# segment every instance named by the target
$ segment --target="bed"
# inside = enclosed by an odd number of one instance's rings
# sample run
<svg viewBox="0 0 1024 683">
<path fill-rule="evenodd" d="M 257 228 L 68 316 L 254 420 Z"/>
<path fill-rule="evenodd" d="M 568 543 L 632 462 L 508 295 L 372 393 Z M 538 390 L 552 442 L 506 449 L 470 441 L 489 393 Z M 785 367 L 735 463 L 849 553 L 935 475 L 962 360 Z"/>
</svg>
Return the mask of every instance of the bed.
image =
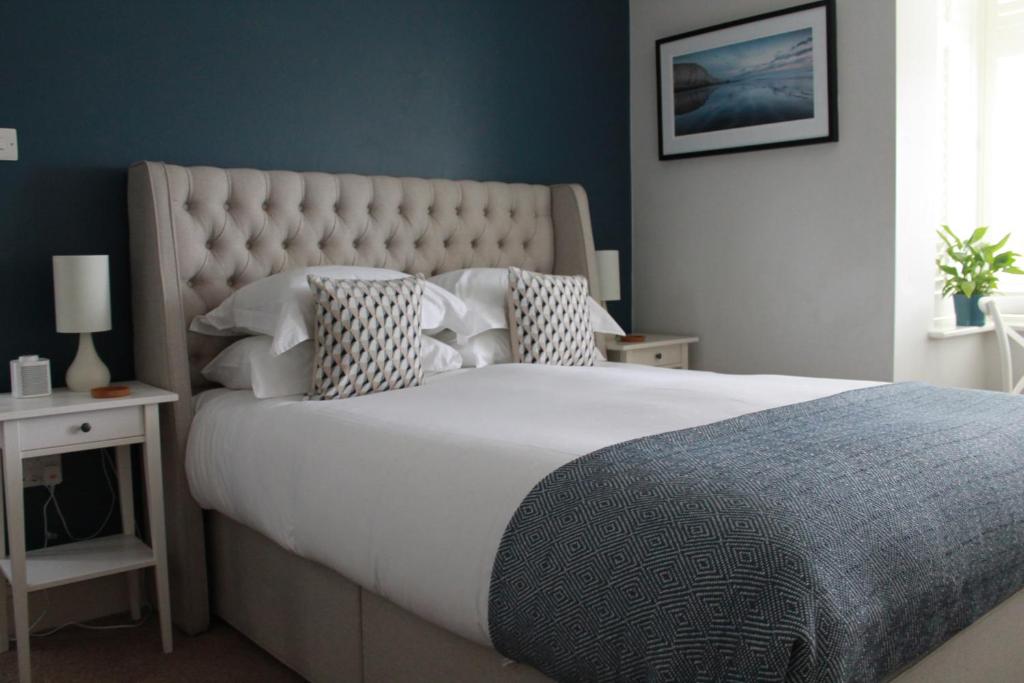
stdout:
<svg viewBox="0 0 1024 683">
<path fill-rule="evenodd" d="M 578 185 L 537 186 L 173 166 L 145 161 L 128 172 L 137 378 L 178 392 L 183 399 L 163 413 L 168 532 L 175 623 L 189 634 L 204 630 L 212 610 L 308 679 L 367 681 L 462 680 L 526 681 L 547 679 L 529 666 L 509 662 L 488 646 L 485 583 L 503 526 L 531 486 L 558 465 L 611 443 L 855 389 L 858 383 L 790 378 L 746 378 L 611 365 L 593 369 L 498 367 L 449 373 L 422 387 L 440 412 L 423 412 L 404 391 L 315 409 L 287 401 L 256 402 L 249 394 L 211 388 L 198 372 L 228 341 L 186 332 L 191 319 L 210 310 L 238 287 L 288 268 L 331 263 L 384 267 L 430 275 L 472 266 L 518 266 L 539 272 L 596 275 L 586 195 Z M 895 678 L 900 681 L 1016 680 L 1024 667 L 1024 594 L 1018 593 Z M 307 433 L 320 424 L 358 424 L 367 436 L 362 452 L 411 453 L 420 457 L 347 464 L 376 483 L 355 487 L 341 475 L 310 476 L 325 469 L 313 456 L 304 470 L 279 456 L 297 451 L 294 443 L 275 442 L 270 413 L 307 424 Z M 489 449 L 480 426 L 496 436 L 503 456 L 482 466 L 470 454 Z M 540 409 L 535 399 L 554 390 L 572 396 L 573 411 L 558 413 L 559 400 Z M 495 384 L 532 401 L 482 401 Z M 375 403 L 388 404 L 387 414 L 403 417 L 374 426 Z M 487 489 L 487 477 L 504 466 L 507 488 Z M 340 489 L 349 493 L 327 513 L 319 502 Z M 430 475 L 446 468 L 463 473 L 461 482 Z M 389 500 L 360 499 L 359 492 L 387 492 Z M 458 411 L 468 413 L 456 426 L 442 417 Z M 536 426 L 525 436 L 514 417 Z M 487 500 L 489 514 L 472 516 Z M 546 428 L 541 415 L 557 417 Z"/>
</svg>

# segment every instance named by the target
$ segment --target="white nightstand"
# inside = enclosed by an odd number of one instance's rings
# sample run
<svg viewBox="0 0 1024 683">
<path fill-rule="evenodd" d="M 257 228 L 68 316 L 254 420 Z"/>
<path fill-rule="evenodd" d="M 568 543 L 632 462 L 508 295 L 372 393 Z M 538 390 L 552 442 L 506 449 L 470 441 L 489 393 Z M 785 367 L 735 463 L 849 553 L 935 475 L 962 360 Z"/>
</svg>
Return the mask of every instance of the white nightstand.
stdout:
<svg viewBox="0 0 1024 683">
<path fill-rule="evenodd" d="M 696 337 L 692 337 L 652 334 L 646 334 L 644 342 L 626 343 L 621 341 L 616 337 L 609 340 L 606 346 L 608 361 L 642 364 L 670 368 L 685 369 L 689 368 L 689 345 L 700 340 Z"/>
<path fill-rule="evenodd" d="M 132 618 L 140 618 L 140 570 L 154 566 L 163 651 L 170 652 L 172 647 L 161 462 L 158 404 L 177 400 L 177 394 L 132 381 L 132 393 L 124 398 L 94 399 L 90 395 L 57 388 L 49 398 L 17 399 L 8 394 L 0 394 L 0 432 L 2 440 L 5 507 L 0 504 L 0 531 L 6 514 L 9 556 L 0 545 L 0 571 L 12 589 L 20 682 L 30 681 L 28 592 L 113 574 L 127 573 Z M 22 460 L 57 453 L 64 454 L 110 447 L 116 451 L 122 534 L 25 552 Z M 142 444 L 151 547 L 135 537 L 130 444 Z M 7 610 L 0 608 L 0 652 L 8 649 Z"/>
</svg>

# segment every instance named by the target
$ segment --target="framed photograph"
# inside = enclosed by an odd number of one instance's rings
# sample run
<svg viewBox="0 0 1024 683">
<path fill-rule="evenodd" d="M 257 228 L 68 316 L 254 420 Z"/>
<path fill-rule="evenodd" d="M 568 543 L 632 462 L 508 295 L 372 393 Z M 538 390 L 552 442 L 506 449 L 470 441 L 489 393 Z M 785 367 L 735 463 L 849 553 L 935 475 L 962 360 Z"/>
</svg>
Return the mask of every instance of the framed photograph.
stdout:
<svg viewBox="0 0 1024 683">
<path fill-rule="evenodd" d="M 659 131 L 659 156 L 661 160 L 834 141 L 838 140 L 835 41 L 835 0 L 821 1 L 664 38 L 656 41 Z"/>
</svg>

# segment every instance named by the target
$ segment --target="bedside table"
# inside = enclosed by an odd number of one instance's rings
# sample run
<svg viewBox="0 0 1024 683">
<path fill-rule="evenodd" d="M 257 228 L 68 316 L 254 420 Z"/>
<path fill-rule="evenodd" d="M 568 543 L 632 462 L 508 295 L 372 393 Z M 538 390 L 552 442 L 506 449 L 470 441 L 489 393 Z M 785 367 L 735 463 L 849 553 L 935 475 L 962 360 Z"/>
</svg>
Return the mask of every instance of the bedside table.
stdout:
<svg viewBox="0 0 1024 683">
<path fill-rule="evenodd" d="M 5 505 L 0 506 L 0 531 L 6 511 L 8 556 L 0 545 L 0 571 L 11 587 L 20 682 L 30 681 L 28 593 L 112 574 L 127 573 L 131 618 L 140 619 L 140 570 L 154 567 L 163 652 L 170 652 L 172 648 L 158 409 L 159 404 L 178 400 L 176 394 L 132 381 L 130 396 L 108 399 L 94 399 L 89 394 L 56 389 L 50 397 L 17 399 L 8 394 L 0 395 L 0 421 Z M 115 448 L 122 530 L 121 534 L 25 552 L 22 460 L 40 456 L 107 448 Z M 143 444 L 143 458 L 151 547 L 135 537 L 130 444 Z M 0 652 L 8 649 L 7 610 L 0 608 Z"/>
<path fill-rule="evenodd" d="M 630 343 L 625 343 L 616 338 L 610 339 L 606 345 L 608 361 L 641 364 L 661 367 L 681 369 L 689 369 L 689 345 L 700 340 L 696 337 L 691 337 L 667 335 L 647 334 L 644 342 Z"/>
</svg>

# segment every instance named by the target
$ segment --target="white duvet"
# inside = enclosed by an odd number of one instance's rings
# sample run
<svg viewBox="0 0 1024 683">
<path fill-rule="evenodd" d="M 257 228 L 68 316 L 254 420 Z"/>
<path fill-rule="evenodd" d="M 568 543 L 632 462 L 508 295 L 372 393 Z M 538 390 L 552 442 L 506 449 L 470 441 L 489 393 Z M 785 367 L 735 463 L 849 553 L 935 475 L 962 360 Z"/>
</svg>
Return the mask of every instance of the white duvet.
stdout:
<svg viewBox="0 0 1024 683">
<path fill-rule="evenodd" d="M 213 390 L 200 395 L 188 445 L 187 468 L 192 493 L 203 507 L 218 511 L 260 532 L 296 554 L 324 564 L 370 590 L 440 626 L 488 646 L 488 596 L 491 568 L 502 533 L 520 502 L 540 479 L 566 462 L 605 446 L 642 436 L 705 424 L 759 410 L 822 397 L 872 383 L 777 376 L 740 376 L 604 363 L 595 368 L 570 368 L 533 365 L 497 365 L 428 377 L 426 386 L 345 400 L 314 402 L 294 398 L 258 400 L 248 391 Z"/>
</svg>

